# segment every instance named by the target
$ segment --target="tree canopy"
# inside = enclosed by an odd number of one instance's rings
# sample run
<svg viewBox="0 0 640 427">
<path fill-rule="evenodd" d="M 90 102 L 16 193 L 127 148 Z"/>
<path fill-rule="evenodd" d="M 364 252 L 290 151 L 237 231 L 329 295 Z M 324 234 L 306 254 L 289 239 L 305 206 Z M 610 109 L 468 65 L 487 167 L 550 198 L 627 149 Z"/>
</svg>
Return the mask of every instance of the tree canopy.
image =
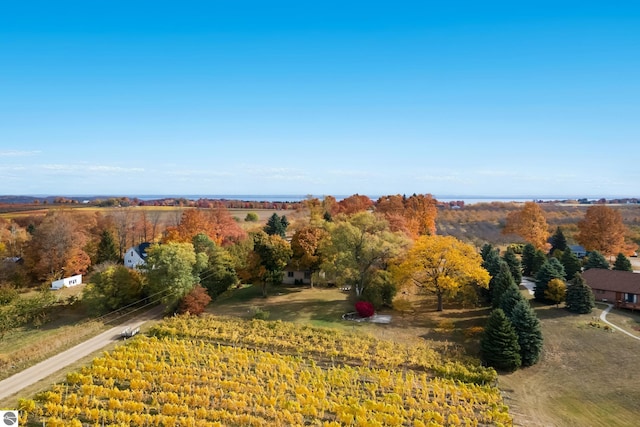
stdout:
<svg viewBox="0 0 640 427">
<path fill-rule="evenodd" d="M 489 274 L 482 266 L 482 259 L 472 246 L 450 236 L 436 236 L 421 236 L 409 250 L 406 258 L 399 267 L 398 271 L 403 282 L 412 284 L 425 291 L 436 295 L 438 302 L 437 311 L 443 311 L 443 299 L 445 295 L 454 296 L 459 292 L 462 287 L 468 284 L 474 284 L 481 287 L 487 288 L 489 283 Z"/>
<path fill-rule="evenodd" d="M 589 251 L 597 251 L 605 255 L 613 255 L 626 250 L 625 237 L 627 233 L 627 229 L 623 222 L 622 217 L 619 211 L 604 205 L 593 205 L 588 208 L 583 219 L 578 222 L 578 230 L 577 241 Z"/>
<path fill-rule="evenodd" d="M 520 210 L 512 212 L 507 215 L 506 222 L 503 232 L 505 234 L 514 234 L 518 235 L 538 249 L 543 250 L 547 244 L 548 234 L 548 226 L 545 213 L 537 203 L 533 202 L 525 202 L 524 206 Z"/>
<path fill-rule="evenodd" d="M 587 255 L 585 264 L 584 265 L 584 269 L 587 270 L 593 268 L 605 269 L 609 269 L 610 267 L 609 263 L 603 255 L 603 254 L 598 251 L 592 251 Z"/>
<path fill-rule="evenodd" d="M 618 253 L 618 254 L 615 261 L 613 266 L 613 270 L 628 271 L 633 271 L 633 268 L 631 263 L 629 259 L 622 253 Z"/>
<path fill-rule="evenodd" d="M 371 285 L 380 273 L 387 268 L 388 264 L 404 250 L 408 243 L 407 238 L 401 233 L 394 233 L 389 230 L 387 221 L 369 212 L 360 212 L 350 216 L 343 217 L 339 220 L 326 224 L 328 236 L 320 244 L 319 252 L 323 258 L 322 268 L 326 275 L 333 280 L 340 286 L 351 287 L 357 296 L 361 295 L 367 286 Z"/>
<path fill-rule="evenodd" d="M 536 280 L 536 285 L 534 291 L 534 296 L 537 301 L 548 301 L 546 294 L 549 282 L 554 279 L 564 279 L 565 274 L 563 265 L 555 258 L 549 258 L 542 266 L 537 273 L 535 278 Z"/>
<path fill-rule="evenodd" d="M 155 244 L 150 246 L 147 251 L 147 258 L 143 268 L 146 272 L 146 276 L 150 295 L 158 295 L 169 311 L 175 310 L 182 298 L 190 292 L 199 280 L 195 270 L 196 264 L 196 256 L 193 244 L 187 243 L 170 242 L 165 244 Z"/>
<path fill-rule="evenodd" d="M 595 299 L 592 290 L 586 283 L 582 275 L 578 273 L 569 283 L 566 290 L 566 308 L 570 311 L 581 314 L 585 314 L 590 313 L 595 306 Z"/>
<path fill-rule="evenodd" d="M 94 314 L 103 314 L 121 308 L 138 301 L 143 297 L 143 278 L 139 271 L 135 269 L 129 269 L 122 265 L 110 264 L 106 264 L 92 274 L 89 279 L 88 283 L 83 291 L 83 299 Z"/>
<path fill-rule="evenodd" d="M 538 362 L 543 346 L 543 337 L 540 322 L 534 311 L 527 300 L 522 299 L 515 304 L 512 310 L 510 319 L 518 337 L 522 366 L 531 366 Z"/>
</svg>

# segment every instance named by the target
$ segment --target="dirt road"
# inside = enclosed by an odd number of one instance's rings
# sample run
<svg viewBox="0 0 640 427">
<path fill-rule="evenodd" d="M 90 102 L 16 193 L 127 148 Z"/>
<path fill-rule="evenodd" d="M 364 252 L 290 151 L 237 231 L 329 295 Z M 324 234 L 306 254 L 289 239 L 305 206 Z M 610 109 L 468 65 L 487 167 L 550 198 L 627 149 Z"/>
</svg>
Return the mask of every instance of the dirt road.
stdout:
<svg viewBox="0 0 640 427">
<path fill-rule="evenodd" d="M 125 327 L 139 327 L 147 321 L 161 318 L 164 307 L 158 306 L 141 315 L 136 317 L 124 325 L 119 325 L 67 350 L 37 364 L 0 382 L 0 400 L 14 395 L 24 388 L 45 378 L 63 368 L 119 339 L 122 331 Z"/>
</svg>

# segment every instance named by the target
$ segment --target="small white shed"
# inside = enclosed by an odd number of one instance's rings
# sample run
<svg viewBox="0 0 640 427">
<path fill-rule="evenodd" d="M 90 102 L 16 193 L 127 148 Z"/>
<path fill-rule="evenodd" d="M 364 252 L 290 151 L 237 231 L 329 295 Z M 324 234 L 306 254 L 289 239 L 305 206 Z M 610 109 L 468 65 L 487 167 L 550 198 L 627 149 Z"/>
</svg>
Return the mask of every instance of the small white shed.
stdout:
<svg viewBox="0 0 640 427">
<path fill-rule="evenodd" d="M 61 289 L 63 287 L 71 287 L 76 286 L 82 283 L 82 275 L 76 275 L 54 281 L 51 285 L 51 289 L 58 290 L 56 289 Z"/>
</svg>

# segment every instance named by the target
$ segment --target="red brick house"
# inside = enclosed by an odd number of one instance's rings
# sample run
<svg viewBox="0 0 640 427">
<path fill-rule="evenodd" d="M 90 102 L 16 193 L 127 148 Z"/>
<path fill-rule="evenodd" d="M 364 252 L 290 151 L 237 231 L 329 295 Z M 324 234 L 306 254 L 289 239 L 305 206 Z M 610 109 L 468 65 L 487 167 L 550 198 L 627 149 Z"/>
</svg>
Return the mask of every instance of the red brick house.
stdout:
<svg viewBox="0 0 640 427">
<path fill-rule="evenodd" d="M 640 274 L 631 272 L 623 271 L 600 269 L 590 269 L 583 272 L 582 275 L 588 285 L 593 291 L 596 301 L 603 301 L 613 303 L 619 308 L 640 309 Z"/>
</svg>

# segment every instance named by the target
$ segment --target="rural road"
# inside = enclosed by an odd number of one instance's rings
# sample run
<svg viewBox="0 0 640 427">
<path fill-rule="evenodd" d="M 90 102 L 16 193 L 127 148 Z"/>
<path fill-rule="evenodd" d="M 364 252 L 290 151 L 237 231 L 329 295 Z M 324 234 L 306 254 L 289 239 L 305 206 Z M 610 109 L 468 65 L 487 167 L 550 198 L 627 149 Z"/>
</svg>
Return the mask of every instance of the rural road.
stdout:
<svg viewBox="0 0 640 427">
<path fill-rule="evenodd" d="M 158 306 L 132 319 L 125 324 L 114 327 L 94 337 L 18 373 L 4 380 L 0 381 L 0 400 L 11 396 L 17 393 L 24 388 L 41 380 L 67 366 L 119 339 L 120 339 L 120 334 L 125 327 L 138 327 L 150 320 L 161 318 L 164 307 Z"/>
</svg>

